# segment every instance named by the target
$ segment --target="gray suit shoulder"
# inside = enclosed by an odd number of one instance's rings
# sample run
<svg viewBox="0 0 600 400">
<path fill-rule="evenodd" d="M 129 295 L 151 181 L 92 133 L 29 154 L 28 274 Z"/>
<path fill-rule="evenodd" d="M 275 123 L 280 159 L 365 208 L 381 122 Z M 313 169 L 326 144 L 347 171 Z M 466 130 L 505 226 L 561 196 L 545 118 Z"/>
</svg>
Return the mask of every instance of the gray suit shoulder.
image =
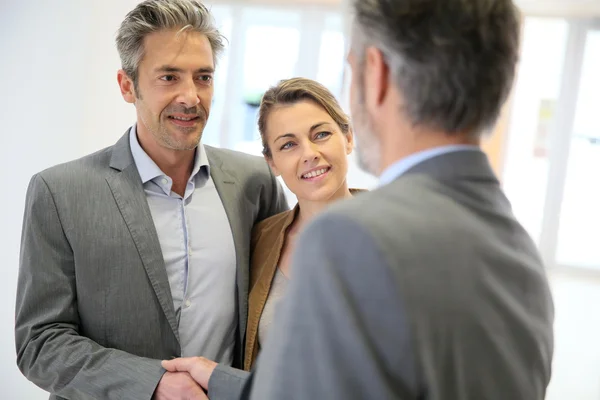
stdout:
<svg viewBox="0 0 600 400">
<path fill-rule="evenodd" d="M 512 213 L 499 186 L 482 187 L 477 184 L 473 187 L 449 186 L 422 175 L 410 175 L 385 186 L 334 205 L 321 217 L 349 219 L 355 222 L 356 229 L 362 229 L 371 237 L 388 262 L 389 266 L 404 276 L 419 277 L 423 284 L 433 277 L 447 275 L 451 269 L 453 277 L 483 285 L 485 280 L 498 271 L 516 270 L 521 276 L 520 286 L 532 291 L 545 291 L 547 286 L 544 267 L 534 242 Z M 462 295 L 465 291 L 462 285 L 445 285 L 442 291 L 428 292 L 434 302 L 440 296 L 454 299 L 458 307 L 467 306 L 470 299 Z M 429 274 L 421 273 L 425 264 Z"/>
<path fill-rule="evenodd" d="M 237 171 L 244 171 L 248 172 L 251 171 L 265 174 L 265 175 L 270 177 L 271 175 L 268 165 L 264 157 L 252 155 L 250 154 L 234 150 L 214 147 L 205 145 L 206 150 L 218 156 L 228 168 Z"/>
<path fill-rule="evenodd" d="M 471 235 L 475 241 L 486 239 L 482 234 L 495 230 L 517 233 L 534 252 L 535 246 L 519 223 L 515 219 L 509 204 L 499 186 L 489 187 L 481 187 L 477 186 L 467 187 L 448 185 L 427 176 L 415 174 L 406 176 L 380 188 L 358 195 L 351 199 L 334 204 L 329 210 L 332 214 L 342 215 L 353 220 L 359 225 L 369 230 L 373 234 L 394 242 L 394 247 L 404 243 L 414 252 L 429 250 L 432 246 L 422 246 L 424 242 L 438 241 L 443 242 L 462 234 L 460 242 L 466 243 Z M 457 250 L 452 248 L 442 248 L 435 251 L 453 250 Z M 497 227 L 493 222 L 502 224 Z"/>
<path fill-rule="evenodd" d="M 343 218 L 351 220 L 358 225 L 374 233 L 381 230 L 400 229 L 400 223 L 405 224 L 415 217 L 415 213 L 410 211 L 414 207 L 423 207 L 420 198 L 425 198 L 422 187 L 428 184 L 423 179 L 416 183 L 411 178 L 395 181 L 393 184 L 360 193 L 350 199 L 334 203 L 322 217 L 329 218 Z M 430 196 L 429 192 L 426 196 Z"/>
<path fill-rule="evenodd" d="M 77 159 L 55 165 L 45 169 L 36 174 L 49 184 L 52 183 L 63 183 L 64 180 L 85 179 L 102 171 L 108 171 L 113 145 L 105 148 Z M 93 171 L 95 174 L 89 174 Z"/>
<path fill-rule="evenodd" d="M 270 169 L 266 161 L 263 157 L 256 156 L 228 149 L 217 148 L 205 145 L 204 147 L 212 166 L 213 161 L 225 170 L 229 172 L 230 177 L 235 177 L 247 199 L 252 203 L 258 205 L 258 213 L 254 221 L 257 222 L 288 209 L 288 205 L 281 186 Z"/>
</svg>

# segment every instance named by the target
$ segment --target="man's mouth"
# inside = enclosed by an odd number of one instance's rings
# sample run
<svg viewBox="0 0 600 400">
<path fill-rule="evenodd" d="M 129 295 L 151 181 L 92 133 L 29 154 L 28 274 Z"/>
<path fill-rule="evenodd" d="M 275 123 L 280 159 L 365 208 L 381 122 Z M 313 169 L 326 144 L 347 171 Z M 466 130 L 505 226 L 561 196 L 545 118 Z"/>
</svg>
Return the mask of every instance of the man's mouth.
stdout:
<svg viewBox="0 0 600 400">
<path fill-rule="evenodd" d="M 200 117 L 196 115 L 191 115 L 189 116 L 168 116 L 168 120 L 169 119 L 176 125 L 184 127 L 190 127 L 195 125 L 200 119 Z"/>
</svg>

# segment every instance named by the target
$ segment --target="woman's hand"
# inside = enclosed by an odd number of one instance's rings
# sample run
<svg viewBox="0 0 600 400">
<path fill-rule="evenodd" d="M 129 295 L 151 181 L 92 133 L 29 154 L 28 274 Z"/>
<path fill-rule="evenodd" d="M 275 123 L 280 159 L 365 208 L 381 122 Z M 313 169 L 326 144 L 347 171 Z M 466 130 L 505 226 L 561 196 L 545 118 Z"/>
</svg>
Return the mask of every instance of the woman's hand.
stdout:
<svg viewBox="0 0 600 400">
<path fill-rule="evenodd" d="M 194 380 L 208 392 L 208 384 L 211 376 L 218 363 L 203 357 L 188 357 L 186 358 L 178 358 L 171 360 L 162 361 L 162 367 L 170 372 L 188 372 Z"/>
</svg>

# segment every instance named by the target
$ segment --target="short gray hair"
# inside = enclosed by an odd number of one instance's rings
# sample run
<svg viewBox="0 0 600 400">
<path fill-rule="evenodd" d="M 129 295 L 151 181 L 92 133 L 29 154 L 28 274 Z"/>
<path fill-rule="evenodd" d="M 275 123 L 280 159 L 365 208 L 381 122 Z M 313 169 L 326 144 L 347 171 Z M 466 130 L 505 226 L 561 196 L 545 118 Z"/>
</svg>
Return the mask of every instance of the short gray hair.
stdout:
<svg viewBox="0 0 600 400">
<path fill-rule="evenodd" d="M 520 14 L 511 0 L 352 0 L 355 20 L 353 47 L 363 67 L 366 46 L 374 46 L 382 52 L 390 69 L 394 81 L 405 102 L 403 110 L 414 125 L 441 130 L 449 134 L 470 133 L 477 136 L 494 126 L 502 107 L 512 87 L 519 50 Z"/>
<path fill-rule="evenodd" d="M 190 30 L 201 33 L 207 37 L 211 46 L 215 62 L 224 48 L 225 39 L 216 27 L 213 16 L 205 5 L 195 0 L 147 0 L 138 4 L 132 11 L 128 13 L 117 32 L 116 43 L 123 70 L 133 81 L 137 92 L 138 68 L 144 54 L 143 40 L 147 34 L 166 29 L 180 29 L 180 31 Z"/>
</svg>

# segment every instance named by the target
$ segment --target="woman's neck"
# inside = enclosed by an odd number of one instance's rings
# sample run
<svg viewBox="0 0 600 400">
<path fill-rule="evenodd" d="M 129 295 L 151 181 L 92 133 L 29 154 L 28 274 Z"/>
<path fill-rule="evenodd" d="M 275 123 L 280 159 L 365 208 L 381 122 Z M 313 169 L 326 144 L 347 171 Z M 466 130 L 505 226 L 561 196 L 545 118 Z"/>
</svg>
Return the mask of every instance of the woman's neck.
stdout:
<svg viewBox="0 0 600 400">
<path fill-rule="evenodd" d="M 299 213 L 295 221 L 292 229 L 293 233 L 297 232 L 304 225 L 321 212 L 330 204 L 335 201 L 346 198 L 353 197 L 345 181 L 339 190 L 326 200 L 320 201 L 312 201 L 298 198 Z"/>
</svg>

